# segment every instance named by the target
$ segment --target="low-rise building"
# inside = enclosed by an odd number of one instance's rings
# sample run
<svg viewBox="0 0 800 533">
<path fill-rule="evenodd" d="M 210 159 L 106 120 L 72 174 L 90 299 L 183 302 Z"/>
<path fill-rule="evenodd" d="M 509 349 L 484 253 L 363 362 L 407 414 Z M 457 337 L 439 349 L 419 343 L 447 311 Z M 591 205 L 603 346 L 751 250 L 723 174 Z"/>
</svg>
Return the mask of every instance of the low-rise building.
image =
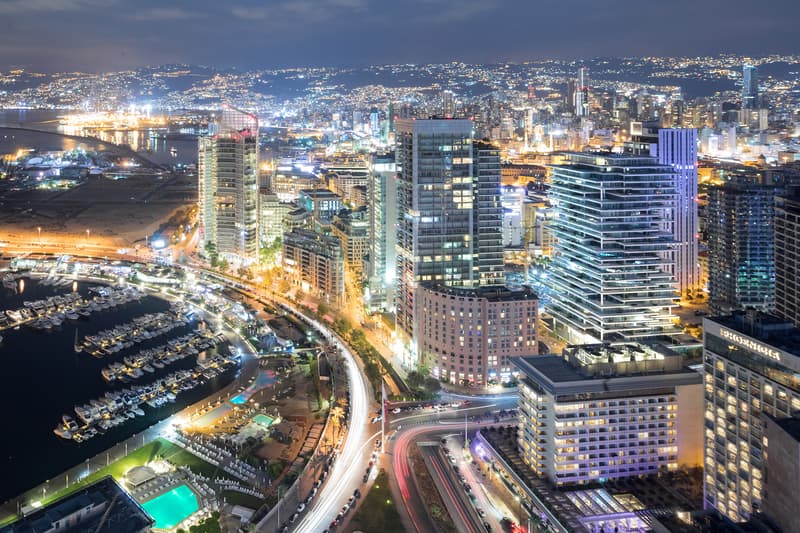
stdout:
<svg viewBox="0 0 800 533">
<path fill-rule="evenodd" d="M 283 202 L 291 202 L 299 199 L 300 191 L 312 189 L 318 187 L 322 184 L 322 180 L 313 173 L 295 170 L 291 167 L 279 167 L 276 172 L 269 181 L 269 187 L 278 197 Z"/>
<path fill-rule="evenodd" d="M 83 532 L 104 533 L 142 533 L 151 531 L 154 521 L 134 499 L 114 481 L 111 475 L 106 477 L 31 513 L 18 521 L 1 528 L 0 533 L 76 533 Z"/>
<path fill-rule="evenodd" d="M 417 350 L 422 362 L 436 378 L 453 384 L 481 386 L 510 379 L 513 371 L 511 357 L 538 353 L 538 298 L 530 288 L 511 291 L 503 285 L 469 289 L 422 284 L 415 292 L 418 308 Z"/>
<path fill-rule="evenodd" d="M 280 201 L 276 194 L 266 191 L 261 191 L 259 195 L 259 219 L 260 239 L 263 244 L 269 246 L 282 236 L 284 229 L 283 224 L 284 218 L 293 208 L 292 204 Z"/>
<path fill-rule="evenodd" d="M 537 475 L 547 478 L 558 486 L 583 484 L 617 478 L 653 474 L 663 470 L 675 470 L 682 466 L 693 467 L 703 463 L 702 434 L 702 375 L 684 367 L 681 356 L 655 344 L 607 344 L 569 345 L 560 356 L 549 355 L 517 358 L 512 360 L 520 372 L 518 409 L 520 421 L 519 445 L 523 459 Z"/>
<path fill-rule="evenodd" d="M 306 210 L 312 213 L 315 223 L 325 225 L 330 224 L 335 216 L 343 209 L 343 202 L 341 196 L 327 189 L 308 189 L 300 191 L 298 200 L 298 204 Z"/>
</svg>

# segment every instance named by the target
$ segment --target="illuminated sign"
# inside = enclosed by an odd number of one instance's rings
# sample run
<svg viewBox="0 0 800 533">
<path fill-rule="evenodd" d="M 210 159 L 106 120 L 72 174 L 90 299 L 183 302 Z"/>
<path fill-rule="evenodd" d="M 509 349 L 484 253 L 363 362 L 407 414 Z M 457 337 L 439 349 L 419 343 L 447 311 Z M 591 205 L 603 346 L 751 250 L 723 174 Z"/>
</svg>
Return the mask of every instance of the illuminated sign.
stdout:
<svg viewBox="0 0 800 533">
<path fill-rule="evenodd" d="M 736 332 L 724 328 L 720 328 L 720 336 L 725 339 L 734 342 L 742 347 L 757 353 L 758 354 L 776 361 L 780 361 L 781 359 L 779 351 L 772 348 L 767 345 L 763 344 L 741 335 Z"/>
</svg>

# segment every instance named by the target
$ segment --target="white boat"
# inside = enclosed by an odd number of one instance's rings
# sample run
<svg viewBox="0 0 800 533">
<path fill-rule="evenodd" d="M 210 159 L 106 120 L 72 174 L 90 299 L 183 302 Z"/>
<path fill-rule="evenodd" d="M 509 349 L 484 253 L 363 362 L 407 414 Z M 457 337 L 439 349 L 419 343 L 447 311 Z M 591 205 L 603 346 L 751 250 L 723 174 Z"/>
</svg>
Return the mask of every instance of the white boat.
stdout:
<svg viewBox="0 0 800 533">
<path fill-rule="evenodd" d="M 63 427 L 64 426 L 59 425 L 53 430 L 56 435 L 67 440 L 71 440 L 73 437 L 72 433 L 68 430 Z"/>
</svg>

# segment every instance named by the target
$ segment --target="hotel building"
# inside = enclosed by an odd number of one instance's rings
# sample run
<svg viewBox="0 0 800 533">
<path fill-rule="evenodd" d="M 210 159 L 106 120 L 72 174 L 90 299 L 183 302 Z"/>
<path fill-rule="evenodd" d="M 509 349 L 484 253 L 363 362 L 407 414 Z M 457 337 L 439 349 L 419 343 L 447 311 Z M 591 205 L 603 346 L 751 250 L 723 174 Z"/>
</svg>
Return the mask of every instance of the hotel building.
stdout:
<svg viewBox="0 0 800 533">
<path fill-rule="evenodd" d="M 745 521 L 760 508 L 764 498 L 765 458 L 769 442 L 764 433 L 765 415 L 778 419 L 789 417 L 800 410 L 800 331 L 788 321 L 755 311 L 735 312 L 732 316 L 704 319 L 705 456 L 704 463 L 704 507 L 714 508 L 735 522 Z"/>
<path fill-rule="evenodd" d="M 682 466 L 697 466 L 702 463 L 702 374 L 682 366 L 682 357 L 659 346 L 652 347 L 641 344 L 592 344 L 566 347 L 562 356 L 540 356 L 515 358 L 511 361 L 519 368 L 520 378 L 518 407 L 520 424 L 519 445 L 523 459 L 538 476 L 545 477 L 558 486 L 600 482 L 604 480 L 657 473 L 663 470 L 674 470 Z"/>
<path fill-rule="evenodd" d="M 417 290 L 419 312 L 417 336 L 417 349 L 423 365 L 429 369 L 435 378 L 455 384 L 485 386 L 493 382 L 507 381 L 515 370 L 511 364 L 511 357 L 536 354 L 538 345 L 538 298 L 530 288 L 512 292 L 504 286 L 473 289 L 462 289 L 442 286 L 422 285 Z"/>
</svg>

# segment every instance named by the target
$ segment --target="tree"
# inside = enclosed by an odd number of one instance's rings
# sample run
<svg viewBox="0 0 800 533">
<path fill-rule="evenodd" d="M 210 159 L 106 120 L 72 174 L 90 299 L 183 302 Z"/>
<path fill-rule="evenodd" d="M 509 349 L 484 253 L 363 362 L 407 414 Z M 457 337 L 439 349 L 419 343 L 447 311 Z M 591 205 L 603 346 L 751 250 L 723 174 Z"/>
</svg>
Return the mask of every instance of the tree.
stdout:
<svg viewBox="0 0 800 533">
<path fill-rule="evenodd" d="M 418 389 L 422 387 L 424 383 L 424 379 L 423 375 L 419 372 L 415 371 L 410 371 L 407 376 L 407 383 L 410 388 L 414 389 Z"/>
<path fill-rule="evenodd" d="M 344 417 L 344 411 L 342 407 L 336 406 L 330 409 L 329 415 L 334 428 L 336 429 L 336 434 L 338 438 L 340 432 L 341 426 L 341 422 Z"/>
<path fill-rule="evenodd" d="M 347 336 L 352 329 L 352 325 L 348 319 L 343 317 L 340 317 L 335 320 L 333 325 L 335 330 L 342 336 Z"/>
<path fill-rule="evenodd" d="M 425 388 L 431 392 L 435 392 L 441 389 L 441 383 L 436 379 L 432 377 L 425 378 Z"/>
</svg>

